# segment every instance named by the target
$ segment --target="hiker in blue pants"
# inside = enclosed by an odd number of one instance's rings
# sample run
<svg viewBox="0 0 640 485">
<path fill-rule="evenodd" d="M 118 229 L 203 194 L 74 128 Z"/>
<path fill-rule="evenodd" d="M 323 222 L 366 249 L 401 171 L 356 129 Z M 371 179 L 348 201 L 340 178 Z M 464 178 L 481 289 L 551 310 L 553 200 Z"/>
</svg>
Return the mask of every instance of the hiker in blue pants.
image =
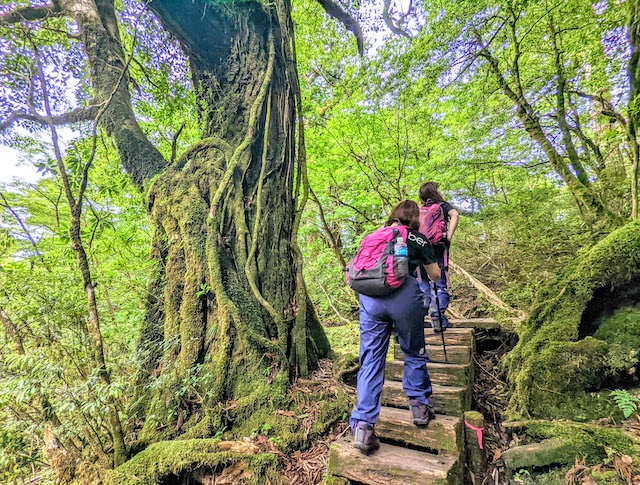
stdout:
<svg viewBox="0 0 640 485">
<path fill-rule="evenodd" d="M 369 452 L 379 448 L 379 440 L 374 430 L 380 411 L 386 357 L 392 329 L 396 330 L 400 346 L 404 354 L 403 388 L 408 399 L 413 425 L 426 426 L 435 415 L 429 400 L 432 390 L 426 364 L 428 360 L 425 349 L 423 324 L 424 318 L 423 296 L 416 279 L 409 275 L 400 287 L 388 295 L 379 297 L 360 296 L 360 368 L 357 379 L 357 402 L 351 416 L 350 423 L 354 438 L 354 446 L 364 452 Z M 407 246 L 409 262 L 409 274 L 413 274 L 417 266 L 424 266 L 429 278 L 435 281 L 440 277 L 440 271 L 431 246 L 417 230 L 419 223 L 419 207 L 415 202 L 407 200 L 402 202 L 394 209 L 386 223 L 387 226 L 408 226 Z"/>
<path fill-rule="evenodd" d="M 419 282 L 424 295 L 424 305 L 426 309 L 431 308 L 431 325 L 435 332 L 439 332 L 451 326 L 445 312 L 449 305 L 450 297 L 448 289 L 449 279 L 448 274 L 450 245 L 459 221 L 459 213 L 449 202 L 445 201 L 439 189 L 439 184 L 435 182 L 426 182 L 420 187 L 419 196 L 422 203 L 420 221 L 420 231 L 426 235 L 428 240 L 433 246 L 435 256 L 440 269 L 441 275 L 439 280 L 433 284 L 425 279 Z"/>
</svg>

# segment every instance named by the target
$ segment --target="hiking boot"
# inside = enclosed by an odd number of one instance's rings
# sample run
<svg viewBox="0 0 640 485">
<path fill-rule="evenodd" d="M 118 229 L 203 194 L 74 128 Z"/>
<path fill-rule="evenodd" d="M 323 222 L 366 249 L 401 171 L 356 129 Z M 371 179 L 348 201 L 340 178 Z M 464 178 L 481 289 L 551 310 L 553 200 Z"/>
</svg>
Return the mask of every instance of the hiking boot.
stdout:
<svg viewBox="0 0 640 485">
<path fill-rule="evenodd" d="M 359 421 L 354 430 L 354 441 L 353 446 L 363 452 L 368 453 L 379 449 L 380 445 L 379 439 L 374 430 L 374 426 L 364 421 Z"/>
<path fill-rule="evenodd" d="M 440 323 L 437 318 L 434 318 L 432 322 L 432 326 L 433 330 L 435 333 L 439 333 L 444 331 L 451 326 L 450 322 L 447 321 L 449 320 L 443 320 L 442 325 L 441 327 Z"/>
<path fill-rule="evenodd" d="M 432 406 L 427 404 L 423 404 L 416 400 L 409 400 L 409 408 L 411 412 L 412 416 L 412 421 L 414 425 L 419 426 L 427 426 L 431 420 L 435 419 L 435 412 Z"/>
</svg>

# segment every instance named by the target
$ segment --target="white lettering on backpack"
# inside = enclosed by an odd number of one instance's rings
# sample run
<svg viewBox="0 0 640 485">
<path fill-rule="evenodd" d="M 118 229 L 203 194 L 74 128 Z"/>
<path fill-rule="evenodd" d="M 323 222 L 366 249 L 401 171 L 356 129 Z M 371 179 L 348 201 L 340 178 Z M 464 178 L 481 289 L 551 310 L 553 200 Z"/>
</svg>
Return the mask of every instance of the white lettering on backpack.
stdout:
<svg viewBox="0 0 640 485">
<path fill-rule="evenodd" d="M 414 242 L 423 247 L 429 243 L 424 239 L 420 237 L 409 231 L 408 236 L 408 240 Z"/>
</svg>

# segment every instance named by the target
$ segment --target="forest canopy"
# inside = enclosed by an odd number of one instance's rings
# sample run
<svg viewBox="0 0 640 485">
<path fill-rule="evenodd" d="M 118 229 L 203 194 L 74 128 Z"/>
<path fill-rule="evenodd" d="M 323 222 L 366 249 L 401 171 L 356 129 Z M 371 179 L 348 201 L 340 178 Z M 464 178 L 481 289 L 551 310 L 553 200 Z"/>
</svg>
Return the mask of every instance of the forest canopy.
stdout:
<svg viewBox="0 0 640 485">
<path fill-rule="evenodd" d="M 343 424 L 353 402 L 342 386 L 305 396 L 295 388 L 331 366 L 337 379 L 355 363 L 358 343 L 358 298 L 344 281 L 344 268 L 364 236 L 381 225 L 400 199 L 417 200 L 420 184 L 434 179 L 462 216 L 452 247 L 453 318 L 495 317 L 516 342 L 498 371 L 510 394 L 504 418 L 567 419 L 583 422 L 620 416 L 610 392 L 620 387 L 637 396 L 640 281 L 638 110 L 640 6 L 636 0 L 502 0 L 452 1 L 176 0 L 11 0 L 0 7 L 0 145 L 16 160 L 38 172 L 31 178 L 0 181 L 0 482 L 28 479 L 124 483 L 141 470 L 154 468 L 148 484 L 204 464 L 215 470 L 234 462 L 220 442 L 248 440 L 270 450 L 243 458 L 256 477 L 276 477 L 284 455 L 307 449 Z"/>
</svg>

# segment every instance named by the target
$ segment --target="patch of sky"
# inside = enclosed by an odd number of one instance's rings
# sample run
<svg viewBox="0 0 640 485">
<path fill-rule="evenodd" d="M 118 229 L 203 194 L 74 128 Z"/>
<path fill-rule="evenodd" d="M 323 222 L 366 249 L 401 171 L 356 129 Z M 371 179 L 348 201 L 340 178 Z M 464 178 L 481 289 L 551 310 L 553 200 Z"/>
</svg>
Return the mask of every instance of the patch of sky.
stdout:
<svg viewBox="0 0 640 485">
<path fill-rule="evenodd" d="M 628 31 L 627 27 L 618 27 L 605 32 L 602 36 L 601 42 L 606 55 L 610 62 L 605 66 L 606 72 L 609 78 L 611 85 L 611 94 L 614 104 L 626 103 L 628 94 L 628 81 L 627 64 L 631 54 L 630 47 L 628 41 Z"/>
<path fill-rule="evenodd" d="M 17 128 L 14 132 L 10 142 L 4 142 L 0 139 L 0 185 L 9 188 L 7 184 L 21 180 L 29 182 L 36 182 L 50 173 L 47 167 L 51 166 L 51 162 L 54 158 L 53 148 L 50 141 L 49 132 L 43 129 L 30 132 L 22 128 Z M 78 138 L 79 132 L 67 127 L 58 128 L 59 145 L 64 154 L 73 141 Z"/>
<path fill-rule="evenodd" d="M 610 3 L 606 0 L 604 0 L 593 3 L 592 7 L 594 11 L 597 15 L 601 15 L 604 14 L 608 7 L 608 3 Z"/>
<path fill-rule="evenodd" d="M 18 179 L 34 181 L 40 179 L 43 174 L 39 174 L 37 168 L 32 164 L 25 162 L 20 162 L 19 152 L 15 149 L 8 146 L 0 145 L 0 186 Z"/>
<path fill-rule="evenodd" d="M 570 218 L 570 214 L 565 210 L 560 210 L 555 214 L 554 218 L 556 222 L 561 222 L 569 219 Z"/>
</svg>

